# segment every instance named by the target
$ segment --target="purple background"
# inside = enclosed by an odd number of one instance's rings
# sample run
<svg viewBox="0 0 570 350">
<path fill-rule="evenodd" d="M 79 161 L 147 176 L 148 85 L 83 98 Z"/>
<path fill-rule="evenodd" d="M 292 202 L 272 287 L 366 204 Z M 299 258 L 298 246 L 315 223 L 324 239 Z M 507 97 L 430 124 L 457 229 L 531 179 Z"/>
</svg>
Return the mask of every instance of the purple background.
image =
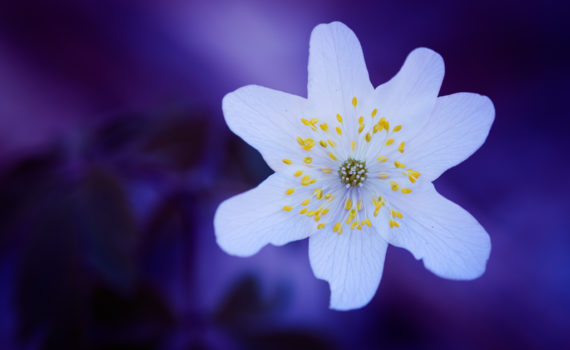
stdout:
<svg viewBox="0 0 570 350">
<path fill-rule="evenodd" d="M 87 1 L 57 0 L 41 2 L 11 0 L 0 2 L 0 344 L 2 349 L 331 349 L 509 349 L 570 348 L 570 223 L 569 156 L 570 13 L 565 1 L 392 1 L 286 1 Z M 373 84 L 377 85 L 394 75 L 412 48 L 426 45 L 444 56 L 447 71 L 441 94 L 472 90 L 492 97 L 497 116 L 487 142 L 474 156 L 436 180 L 437 189 L 472 213 L 490 233 L 493 247 L 485 275 L 472 282 L 453 282 L 435 277 L 406 251 L 390 247 L 381 284 L 375 298 L 365 309 L 349 312 L 328 311 L 328 284 L 314 278 L 309 265 L 306 240 L 281 247 L 267 247 L 249 260 L 228 256 L 216 246 L 212 224 L 213 213 L 221 200 L 259 184 L 270 172 L 258 153 L 228 131 L 219 108 L 224 94 L 246 84 L 258 84 L 306 96 L 308 37 L 314 25 L 339 19 L 353 29 L 361 41 Z"/>
</svg>

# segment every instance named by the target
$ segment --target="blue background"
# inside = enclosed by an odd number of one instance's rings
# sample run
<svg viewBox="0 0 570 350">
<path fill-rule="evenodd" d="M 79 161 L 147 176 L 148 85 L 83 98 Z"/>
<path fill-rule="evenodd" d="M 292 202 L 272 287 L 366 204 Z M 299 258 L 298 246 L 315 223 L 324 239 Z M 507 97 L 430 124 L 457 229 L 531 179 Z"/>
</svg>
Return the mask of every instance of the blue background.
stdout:
<svg viewBox="0 0 570 350">
<path fill-rule="evenodd" d="M 0 2 L 0 344 L 2 349 L 377 349 L 570 349 L 570 214 L 569 157 L 570 11 L 565 1 L 284 1 L 89 1 L 55 0 L 49 2 L 5 1 Z M 496 119 L 487 142 L 476 154 L 435 181 L 437 189 L 472 213 L 490 233 L 493 247 L 485 275 L 472 282 L 453 282 L 435 277 L 406 251 L 390 247 L 383 278 L 376 296 L 366 308 L 349 312 L 328 311 L 328 284 L 314 278 L 309 265 L 306 241 L 266 248 L 250 259 L 229 257 L 216 246 L 212 223 L 214 210 L 222 200 L 254 186 L 270 174 L 260 155 L 228 130 L 221 112 L 221 99 L 226 93 L 246 84 L 258 84 L 305 96 L 309 35 L 314 25 L 339 19 L 353 29 L 361 41 L 373 85 L 379 85 L 395 74 L 412 48 L 425 45 L 443 55 L 447 67 L 441 95 L 467 90 L 490 96 L 496 107 Z"/>
</svg>

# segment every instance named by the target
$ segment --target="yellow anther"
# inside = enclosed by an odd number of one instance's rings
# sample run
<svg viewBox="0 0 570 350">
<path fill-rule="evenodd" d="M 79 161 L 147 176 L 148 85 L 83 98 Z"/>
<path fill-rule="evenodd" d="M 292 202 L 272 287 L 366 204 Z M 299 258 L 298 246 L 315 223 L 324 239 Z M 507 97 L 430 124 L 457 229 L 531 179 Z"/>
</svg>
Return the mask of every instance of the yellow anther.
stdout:
<svg viewBox="0 0 570 350">
<path fill-rule="evenodd" d="M 337 159 L 333 153 L 332 152 L 328 152 L 330 153 L 328 154 L 330 158 L 336 161 Z"/>
<path fill-rule="evenodd" d="M 283 209 L 285 211 L 291 211 L 293 209 L 292 206 L 284 206 Z"/>
<path fill-rule="evenodd" d="M 330 174 L 332 173 L 332 169 L 328 168 L 323 168 L 320 170 L 324 172 L 322 173 Z"/>
<path fill-rule="evenodd" d="M 349 213 L 349 217 L 353 218 L 356 217 L 356 209 L 351 209 Z"/>
<path fill-rule="evenodd" d="M 325 227 L 325 224 L 322 223 L 318 225 L 317 228 L 317 229 L 321 229 Z"/>
<path fill-rule="evenodd" d="M 304 146 L 305 143 L 304 142 L 303 138 L 302 138 L 299 136 L 298 135 L 296 139 L 299 145 Z"/>
<path fill-rule="evenodd" d="M 397 227 L 399 227 L 399 223 L 396 221 L 392 219 L 390 219 L 389 222 L 390 228 Z"/>
<path fill-rule="evenodd" d="M 313 179 L 309 181 L 309 185 L 312 184 L 313 184 L 318 181 L 315 179 Z"/>
<path fill-rule="evenodd" d="M 405 168 L 406 166 L 402 163 L 398 161 L 395 161 L 394 164 L 395 167 L 400 168 Z"/>
<path fill-rule="evenodd" d="M 315 189 L 313 192 L 313 193 L 318 200 L 322 199 L 323 193 L 322 189 Z"/>
<path fill-rule="evenodd" d="M 295 172 L 294 175 L 296 177 L 298 177 L 302 175 L 303 171 L 299 170 Z"/>
<path fill-rule="evenodd" d="M 312 162 L 312 158 L 310 157 L 305 157 L 304 159 L 304 163 L 307 164 L 311 164 Z"/>
<path fill-rule="evenodd" d="M 317 118 L 313 118 L 309 121 L 312 126 L 316 126 L 314 125 L 320 120 Z"/>
<path fill-rule="evenodd" d="M 360 116 L 358 120 L 359 125 L 360 124 L 363 124 L 364 121 L 364 117 L 362 116 Z"/>
<path fill-rule="evenodd" d="M 365 124 L 362 124 L 359 126 L 358 133 L 361 133 L 363 130 L 365 126 Z"/>
<path fill-rule="evenodd" d="M 371 141 L 371 135 L 368 131 L 368 133 L 366 133 L 365 138 L 366 141 L 369 142 Z"/>
<path fill-rule="evenodd" d="M 327 200 L 331 199 L 332 195 L 331 193 L 327 193 L 324 197 L 325 200 Z"/>
<path fill-rule="evenodd" d="M 316 211 L 307 211 L 306 215 L 307 217 L 311 217 L 315 215 L 316 213 Z"/>
<path fill-rule="evenodd" d="M 399 187 L 398 183 L 394 181 L 390 181 L 391 189 L 394 191 L 398 191 Z"/>
<path fill-rule="evenodd" d="M 352 146 L 352 151 L 356 150 L 355 149 L 355 145 L 356 145 L 355 141 L 353 141 L 351 142 Z"/>
<path fill-rule="evenodd" d="M 398 217 L 396 218 L 401 218 L 404 216 L 399 211 L 392 209 L 391 212 L 392 217 L 394 218 Z"/>
<path fill-rule="evenodd" d="M 389 176 L 390 175 L 386 172 L 380 172 L 378 176 L 379 178 L 384 179 L 388 178 Z"/>
<path fill-rule="evenodd" d="M 408 172 L 413 176 L 416 178 L 420 177 L 422 175 L 419 172 L 411 169 L 408 169 Z"/>
<path fill-rule="evenodd" d="M 339 234 L 343 233 L 342 232 L 342 223 L 340 222 L 338 222 L 334 225 L 333 230 L 333 231 L 338 233 Z"/>
<path fill-rule="evenodd" d="M 371 115 L 373 118 L 377 113 L 377 109 L 376 108 L 372 110 Z"/>
<path fill-rule="evenodd" d="M 309 198 L 305 200 L 301 203 L 304 207 L 305 206 L 308 205 L 310 201 L 310 198 Z"/>
<path fill-rule="evenodd" d="M 294 193 L 295 189 L 294 188 L 291 188 L 287 189 L 285 193 L 287 194 L 285 195 L 292 195 L 290 194 Z"/>
<path fill-rule="evenodd" d="M 370 220 L 368 219 L 366 219 L 362 221 L 361 224 L 362 225 L 366 224 L 369 227 L 373 226 L 372 225 Z"/>
<path fill-rule="evenodd" d="M 357 105 L 357 98 L 355 97 L 354 96 L 352 100 L 352 104 L 355 108 Z"/>
<path fill-rule="evenodd" d="M 404 153 L 404 150 L 405 142 L 401 142 L 400 146 L 399 144 L 398 150 L 400 153 Z"/>
<path fill-rule="evenodd" d="M 321 140 L 319 142 L 320 146 L 324 147 L 325 148 L 327 147 L 327 143 L 325 141 Z"/>
<path fill-rule="evenodd" d="M 408 194 L 412 192 L 412 190 L 408 188 L 402 188 L 401 191 L 403 194 Z"/>
<path fill-rule="evenodd" d="M 304 208 L 299 212 L 301 215 L 306 213 L 308 209 L 306 208 Z"/>
<path fill-rule="evenodd" d="M 381 126 L 379 124 L 375 124 L 373 127 L 373 133 L 376 133 L 381 130 Z"/>
<path fill-rule="evenodd" d="M 335 142 L 332 140 L 328 140 L 328 142 L 331 147 L 335 147 L 336 146 L 336 142 Z"/>
<path fill-rule="evenodd" d="M 343 119 L 341 115 L 339 113 L 338 115 L 337 113 L 336 118 L 338 121 L 338 122 L 342 123 L 343 121 Z"/>
<path fill-rule="evenodd" d="M 353 221 L 350 227 L 352 229 L 356 228 L 358 225 L 359 224 L 358 221 L 354 221 L 354 223 Z"/>
<path fill-rule="evenodd" d="M 301 122 L 305 125 L 307 125 L 305 126 L 311 125 L 309 121 L 309 120 L 302 118 L 301 117 Z"/>
<path fill-rule="evenodd" d="M 290 161 L 292 160 L 286 159 L 281 160 L 284 161 L 282 162 L 288 165 L 292 164 L 294 162 Z"/>
<path fill-rule="evenodd" d="M 394 140 L 395 139 L 388 139 L 385 144 L 388 146 L 392 144 L 393 144 Z"/>
<path fill-rule="evenodd" d="M 309 185 L 311 180 L 310 177 L 311 176 L 304 176 L 301 181 L 301 185 L 307 186 Z"/>
<path fill-rule="evenodd" d="M 377 161 L 384 162 L 388 161 L 388 158 L 385 156 L 381 156 L 377 158 Z"/>
<path fill-rule="evenodd" d="M 357 203 L 357 209 L 358 211 L 362 210 L 362 202 L 360 199 Z"/>
<path fill-rule="evenodd" d="M 323 208 L 322 215 L 323 215 L 327 214 L 329 211 L 328 207 L 327 209 L 326 207 L 324 210 Z"/>
<path fill-rule="evenodd" d="M 408 178 L 411 183 L 415 183 L 416 182 L 416 178 L 411 175 L 408 175 Z"/>
<path fill-rule="evenodd" d="M 373 214 L 375 218 L 376 216 L 377 218 L 380 209 L 381 208 L 377 207 L 374 212 Z"/>
<path fill-rule="evenodd" d="M 400 125 L 398 125 L 393 128 L 393 132 L 397 132 L 401 130 L 402 128 L 402 126 Z"/>
<path fill-rule="evenodd" d="M 389 122 L 386 120 L 384 120 L 383 125 L 385 130 L 388 131 L 389 131 L 390 125 L 389 127 Z"/>
<path fill-rule="evenodd" d="M 326 123 L 322 123 L 321 125 L 320 123 L 320 127 L 323 131 L 327 132 L 328 130 L 328 125 Z"/>
<path fill-rule="evenodd" d="M 336 131 L 338 135 L 342 135 L 342 129 L 340 127 L 336 127 Z"/>
<path fill-rule="evenodd" d="M 347 199 L 345 204 L 345 208 L 346 210 L 350 210 L 352 206 L 352 201 L 349 199 Z"/>
</svg>

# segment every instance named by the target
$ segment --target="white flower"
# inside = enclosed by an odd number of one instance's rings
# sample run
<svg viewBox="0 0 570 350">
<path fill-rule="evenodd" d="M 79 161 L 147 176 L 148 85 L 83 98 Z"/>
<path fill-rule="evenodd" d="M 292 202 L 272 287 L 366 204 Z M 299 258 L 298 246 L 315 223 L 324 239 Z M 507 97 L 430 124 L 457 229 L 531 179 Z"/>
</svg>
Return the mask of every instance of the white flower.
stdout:
<svg viewBox="0 0 570 350">
<path fill-rule="evenodd" d="M 308 99 L 258 86 L 246 86 L 226 95 L 223 101 L 223 112 L 230 129 L 259 151 L 275 173 L 254 189 L 226 200 L 218 208 L 214 221 L 217 242 L 228 254 L 248 257 L 268 243 L 279 245 L 309 237 L 309 258 L 315 277 L 328 281 L 331 292 L 330 308 L 345 310 L 361 307 L 368 303 L 378 289 L 388 244 L 407 249 L 436 275 L 451 279 L 475 279 L 483 273 L 490 251 L 490 239 L 482 226 L 465 210 L 438 194 L 431 183 L 445 171 L 466 159 L 483 144 L 494 118 L 494 107 L 489 98 L 473 93 L 460 93 L 437 97 L 444 74 L 443 60 L 437 53 L 423 47 L 412 51 L 395 77 L 374 89 L 370 82 L 361 47 L 354 33 L 342 23 L 320 24 L 313 30 L 310 41 Z"/>
</svg>

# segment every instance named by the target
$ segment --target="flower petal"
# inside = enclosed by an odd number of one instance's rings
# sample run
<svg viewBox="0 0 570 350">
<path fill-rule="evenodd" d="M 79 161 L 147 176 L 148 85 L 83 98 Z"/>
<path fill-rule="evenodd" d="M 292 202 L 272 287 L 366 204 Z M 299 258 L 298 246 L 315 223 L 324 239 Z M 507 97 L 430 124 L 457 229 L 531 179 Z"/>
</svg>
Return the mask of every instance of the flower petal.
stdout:
<svg viewBox="0 0 570 350">
<path fill-rule="evenodd" d="M 229 254 L 240 256 L 249 256 L 254 254 L 267 244 L 282 245 L 295 240 L 303 239 L 316 230 L 311 220 L 302 215 L 295 214 L 291 211 L 284 211 L 283 207 L 289 205 L 295 207 L 295 203 L 301 203 L 302 194 L 298 191 L 290 195 L 284 194 L 287 189 L 299 185 L 287 177 L 278 173 L 272 175 L 255 188 L 231 198 L 221 203 L 216 212 L 214 219 L 214 226 L 217 242 L 221 248 Z"/>
<path fill-rule="evenodd" d="M 338 22 L 333 22 L 329 24 L 321 24 L 315 27 L 311 34 L 308 73 L 308 97 L 312 104 L 318 106 L 321 114 L 334 116 L 338 113 L 343 115 L 355 107 L 351 106 L 353 97 L 366 98 L 372 93 L 373 87 L 370 81 L 361 46 L 355 34 L 345 24 Z"/>
<path fill-rule="evenodd" d="M 399 72 L 389 81 L 377 87 L 372 96 L 371 100 L 367 102 L 371 108 L 378 108 L 378 112 L 381 117 L 386 117 L 388 121 L 394 125 L 402 125 L 402 134 L 409 136 L 415 135 L 427 121 L 435 105 L 445 71 L 442 56 L 427 48 L 417 48 L 409 54 Z"/>
<path fill-rule="evenodd" d="M 331 293 L 330 307 L 339 310 L 345 310 L 363 307 L 372 299 L 378 287 L 382 275 L 386 251 L 388 244 L 374 229 L 365 227 L 361 230 L 348 230 L 340 235 L 330 230 L 319 231 L 309 238 L 309 254 L 311 266 L 316 277 L 329 281 Z"/>
<path fill-rule="evenodd" d="M 492 102 L 488 97 L 472 93 L 457 93 L 438 98 L 435 108 L 427 124 L 421 133 L 407 143 L 403 162 L 419 171 L 426 180 L 432 181 L 439 177 L 446 170 L 458 164 L 470 156 L 484 143 L 494 119 L 495 112 Z"/>
<path fill-rule="evenodd" d="M 426 268 L 441 277 L 460 280 L 476 278 L 483 274 L 490 252 L 491 246 L 490 239 L 484 228 L 464 209 L 440 195 L 431 183 L 426 182 L 415 188 L 413 193 L 405 196 L 392 196 L 390 204 L 403 213 L 400 228 L 388 229 L 388 240 L 390 244 L 407 249 L 418 259 L 422 259 Z"/>
<path fill-rule="evenodd" d="M 300 120 L 303 116 L 307 100 L 297 96 L 259 86 L 250 85 L 238 89 L 226 95 L 222 102 L 222 106 L 225 119 L 230 129 L 261 153 L 264 159 L 273 170 L 277 171 L 284 167 L 282 160 L 300 152 L 300 148 L 295 141 L 301 124 Z"/>
</svg>

